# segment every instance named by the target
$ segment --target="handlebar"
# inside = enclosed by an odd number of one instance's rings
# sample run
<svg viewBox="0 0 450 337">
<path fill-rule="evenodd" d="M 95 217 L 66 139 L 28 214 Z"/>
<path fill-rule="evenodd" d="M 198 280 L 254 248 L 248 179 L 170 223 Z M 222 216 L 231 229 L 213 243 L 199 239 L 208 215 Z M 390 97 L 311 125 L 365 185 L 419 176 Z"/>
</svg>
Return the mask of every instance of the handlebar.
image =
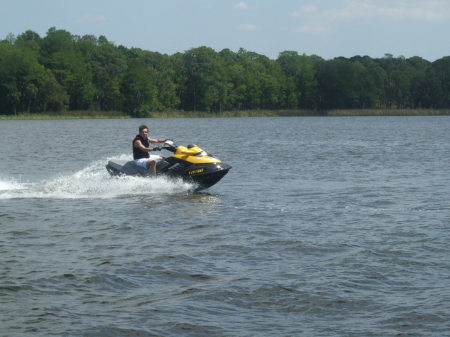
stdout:
<svg viewBox="0 0 450 337">
<path fill-rule="evenodd" d="M 168 139 L 165 140 L 163 147 L 162 145 L 161 149 L 164 149 L 174 153 L 176 152 L 176 147 L 177 147 L 172 140 Z"/>
</svg>

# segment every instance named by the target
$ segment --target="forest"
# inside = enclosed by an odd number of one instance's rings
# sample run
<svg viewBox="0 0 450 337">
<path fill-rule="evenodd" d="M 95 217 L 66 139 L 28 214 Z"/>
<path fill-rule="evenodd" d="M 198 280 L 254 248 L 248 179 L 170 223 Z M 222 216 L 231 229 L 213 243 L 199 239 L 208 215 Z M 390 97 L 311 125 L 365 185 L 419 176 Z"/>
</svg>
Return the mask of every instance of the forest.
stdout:
<svg viewBox="0 0 450 337">
<path fill-rule="evenodd" d="M 135 48 L 127 48 L 109 41 L 105 36 L 73 35 L 67 31 L 51 27 L 43 38 L 33 31 L 29 30 L 17 36 L 10 34 L 0 42 L 0 115 L 36 114 L 48 112 L 81 111 L 120 111 L 131 117 L 149 117 L 153 111 L 183 111 L 215 113 L 225 111 L 296 109 L 319 111 L 334 109 L 450 109 L 450 55 L 432 62 L 417 56 L 409 58 L 387 54 L 381 58 L 372 58 L 368 56 L 340 57 L 328 60 L 316 55 L 307 55 L 292 51 L 282 51 L 276 60 L 241 48 L 236 52 L 226 49 L 219 51 L 203 46 L 171 55 Z"/>
</svg>

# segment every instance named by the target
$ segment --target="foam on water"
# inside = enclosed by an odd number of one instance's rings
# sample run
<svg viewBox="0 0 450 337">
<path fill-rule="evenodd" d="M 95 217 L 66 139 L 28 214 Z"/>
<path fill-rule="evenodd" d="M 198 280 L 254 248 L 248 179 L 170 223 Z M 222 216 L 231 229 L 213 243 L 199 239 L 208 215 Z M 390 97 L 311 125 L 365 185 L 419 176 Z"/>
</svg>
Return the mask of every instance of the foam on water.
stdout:
<svg viewBox="0 0 450 337">
<path fill-rule="evenodd" d="M 105 169 L 105 165 L 108 160 L 117 159 L 121 160 L 125 159 L 129 159 L 129 156 L 120 155 L 106 160 L 100 160 L 93 162 L 89 165 L 81 170 L 72 174 L 47 179 L 37 182 L 25 182 L 7 178 L 6 179 L 0 178 L 0 199 L 35 198 L 74 199 L 86 198 L 103 199 L 134 195 L 171 194 L 184 193 L 192 189 L 193 185 L 180 180 L 169 179 L 165 177 L 150 178 L 125 176 L 121 177 L 111 177 Z"/>
<path fill-rule="evenodd" d="M 0 180 L 0 193 L 4 193 L 2 192 L 7 191 L 20 190 L 25 189 L 24 184 L 17 182 L 13 180 Z"/>
</svg>

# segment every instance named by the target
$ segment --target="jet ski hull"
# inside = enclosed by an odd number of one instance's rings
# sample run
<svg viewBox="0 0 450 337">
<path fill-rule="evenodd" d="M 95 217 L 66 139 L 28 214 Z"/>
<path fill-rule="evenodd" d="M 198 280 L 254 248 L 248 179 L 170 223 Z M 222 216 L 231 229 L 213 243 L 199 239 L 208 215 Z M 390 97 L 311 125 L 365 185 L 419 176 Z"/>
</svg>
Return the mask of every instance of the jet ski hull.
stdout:
<svg viewBox="0 0 450 337">
<path fill-rule="evenodd" d="M 231 168 L 231 166 L 223 163 L 192 164 L 176 158 L 170 157 L 157 163 L 157 174 L 173 178 L 180 178 L 196 185 L 195 191 L 197 191 L 208 188 L 214 185 L 224 177 Z M 109 161 L 106 167 L 111 176 L 122 176 L 124 175 L 133 176 L 152 177 L 150 170 L 136 165 L 134 161 L 121 162 Z"/>
</svg>

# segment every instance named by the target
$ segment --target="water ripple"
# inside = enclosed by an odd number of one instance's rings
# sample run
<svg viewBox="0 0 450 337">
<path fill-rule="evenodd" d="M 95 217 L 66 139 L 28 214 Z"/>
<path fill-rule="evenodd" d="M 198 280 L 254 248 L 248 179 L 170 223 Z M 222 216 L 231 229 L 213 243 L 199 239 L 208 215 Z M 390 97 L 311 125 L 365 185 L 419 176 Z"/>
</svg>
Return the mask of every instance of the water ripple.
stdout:
<svg viewBox="0 0 450 337">
<path fill-rule="evenodd" d="M 109 158 L 130 158 L 130 131 L 136 128 L 136 120 L 74 121 L 25 121 L 18 123 L 0 122 L 1 140 L 18 140 L 0 147 L 4 160 L 0 164 L 0 335 L 21 337 L 36 336 L 262 336 L 447 336 L 450 329 L 447 317 L 450 311 L 449 212 L 449 118 L 284 118 L 165 120 L 151 119 L 155 129 L 188 143 L 195 136 L 234 167 L 221 183 L 204 193 L 191 194 L 189 184 L 162 179 L 110 178 L 103 167 Z M 41 160 L 28 163 L 17 147 L 22 128 L 38 129 L 34 139 Z M 44 146 L 62 128 L 66 131 L 59 148 Z M 105 142 L 98 129 L 107 129 L 116 135 L 117 142 Z M 66 147 L 76 150 L 77 156 L 67 158 Z M 91 148 L 92 143 L 103 144 L 101 154 Z M 91 142 L 72 142 L 80 134 Z"/>
</svg>

